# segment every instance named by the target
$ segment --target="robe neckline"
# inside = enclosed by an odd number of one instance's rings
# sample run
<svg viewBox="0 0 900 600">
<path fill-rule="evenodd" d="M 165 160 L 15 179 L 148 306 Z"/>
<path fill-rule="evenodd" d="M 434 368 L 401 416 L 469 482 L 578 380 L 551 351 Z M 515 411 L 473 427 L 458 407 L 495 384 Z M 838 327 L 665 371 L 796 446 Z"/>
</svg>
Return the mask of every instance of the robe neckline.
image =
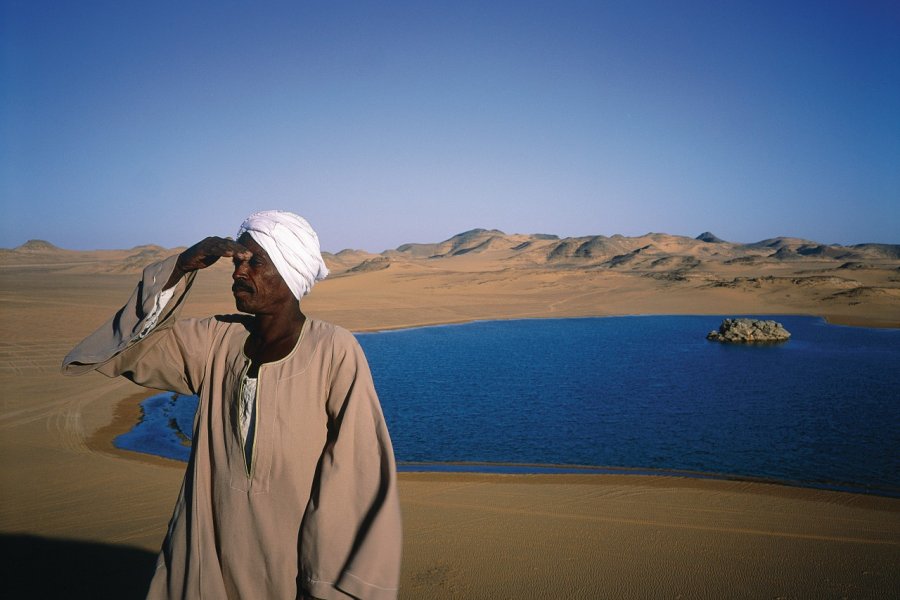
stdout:
<svg viewBox="0 0 900 600">
<path fill-rule="evenodd" d="M 260 370 L 265 366 L 272 365 L 276 365 L 287 361 L 292 358 L 297 351 L 304 339 L 306 331 L 308 330 L 311 319 L 306 317 L 302 326 L 298 338 L 290 352 L 282 358 L 275 361 L 266 362 L 259 365 Z M 251 333 L 248 331 L 244 337 L 240 345 L 240 351 L 241 355 L 247 363 L 252 363 L 252 359 L 247 356 L 245 352 L 245 346 Z M 259 377 L 259 373 L 257 373 L 257 377 Z"/>
</svg>

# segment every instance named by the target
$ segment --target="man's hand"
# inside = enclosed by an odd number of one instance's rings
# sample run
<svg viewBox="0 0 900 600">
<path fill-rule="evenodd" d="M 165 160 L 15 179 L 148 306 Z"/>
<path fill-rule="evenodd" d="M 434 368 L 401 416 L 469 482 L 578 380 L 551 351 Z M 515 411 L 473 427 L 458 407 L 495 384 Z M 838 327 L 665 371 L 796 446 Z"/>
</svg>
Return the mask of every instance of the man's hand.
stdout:
<svg viewBox="0 0 900 600">
<path fill-rule="evenodd" d="M 242 260 L 249 260 L 253 254 L 244 246 L 231 239 L 212 236 L 205 239 L 189 248 L 179 255 L 174 269 L 168 281 L 163 289 L 168 289 L 174 286 L 187 273 L 208 267 L 213 264 L 221 257 L 237 257 Z"/>
</svg>

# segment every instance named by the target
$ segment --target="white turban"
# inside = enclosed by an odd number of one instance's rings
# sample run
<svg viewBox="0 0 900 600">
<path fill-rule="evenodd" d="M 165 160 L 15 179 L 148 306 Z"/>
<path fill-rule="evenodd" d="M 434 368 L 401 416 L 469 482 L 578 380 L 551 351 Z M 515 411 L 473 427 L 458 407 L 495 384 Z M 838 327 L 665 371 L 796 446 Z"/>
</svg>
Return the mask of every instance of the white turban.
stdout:
<svg viewBox="0 0 900 600">
<path fill-rule="evenodd" d="M 238 237 L 246 232 L 267 252 L 279 273 L 285 281 L 295 297 L 299 300 L 310 291 L 313 285 L 328 276 L 328 270 L 322 258 L 317 234 L 305 219 L 288 211 L 271 210 L 252 213 L 242 224 L 238 232 Z"/>
</svg>

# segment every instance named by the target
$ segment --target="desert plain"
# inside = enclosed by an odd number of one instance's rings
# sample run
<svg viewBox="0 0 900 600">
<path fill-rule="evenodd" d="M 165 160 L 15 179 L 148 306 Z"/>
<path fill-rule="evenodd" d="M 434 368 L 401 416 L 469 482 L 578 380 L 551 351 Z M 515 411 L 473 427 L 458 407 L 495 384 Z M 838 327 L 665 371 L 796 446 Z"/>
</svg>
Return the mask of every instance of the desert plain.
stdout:
<svg viewBox="0 0 900 600">
<path fill-rule="evenodd" d="M 404 521 L 404 555 L 400 598 L 895 598 L 900 588 L 900 499 L 744 481 L 632 475 L 532 475 L 400 473 L 400 490 Z M 139 401 L 153 393 L 128 382 L 92 374 L 70 379 L 59 374 L 60 361 L 72 346 L 110 317 L 131 292 L 144 265 L 181 250 L 146 245 L 126 250 L 71 251 L 33 240 L 15 249 L 0 249 L 0 517 L 5 597 L 142 598 L 183 476 L 183 463 L 117 450 L 111 440 L 139 419 Z M 733 244 L 706 232 L 697 238 L 664 234 L 571 238 L 476 229 L 437 243 L 411 243 L 377 254 L 350 249 L 324 256 L 333 274 L 302 302 L 304 313 L 359 331 L 489 319 L 622 315 L 628 314 L 819 315 L 838 325 L 900 328 L 900 246 L 884 244 L 837 245 L 787 238 Z M 228 264 L 217 264 L 199 275 L 183 315 L 200 316 L 233 311 Z"/>
</svg>

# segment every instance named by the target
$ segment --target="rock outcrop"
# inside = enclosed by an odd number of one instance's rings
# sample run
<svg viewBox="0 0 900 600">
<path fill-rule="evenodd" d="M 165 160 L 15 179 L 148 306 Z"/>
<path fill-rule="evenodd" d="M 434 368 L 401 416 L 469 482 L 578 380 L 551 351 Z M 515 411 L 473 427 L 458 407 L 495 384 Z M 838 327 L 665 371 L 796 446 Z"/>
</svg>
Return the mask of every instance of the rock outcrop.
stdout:
<svg viewBox="0 0 900 600">
<path fill-rule="evenodd" d="M 24 252 L 49 252 L 61 250 L 61 249 L 46 240 L 31 239 L 14 249 L 17 251 Z"/>
<path fill-rule="evenodd" d="M 717 331 L 713 330 L 707 336 L 708 340 L 732 343 L 770 343 L 787 341 L 791 334 L 778 322 L 771 320 L 759 320 L 744 318 L 724 319 Z"/>
<path fill-rule="evenodd" d="M 391 264 L 391 259 L 388 257 L 382 256 L 378 256 L 364 261 L 348 270 L 347 273 L 357 273 L 379 271 L 389 268 Z"/>
<path fill-rule="evenodd" d="M 709 243 L 727 243 L 723 240 L 712 233 L 707 231 L 694 238 L 697 240 Z"/>
</svg>

